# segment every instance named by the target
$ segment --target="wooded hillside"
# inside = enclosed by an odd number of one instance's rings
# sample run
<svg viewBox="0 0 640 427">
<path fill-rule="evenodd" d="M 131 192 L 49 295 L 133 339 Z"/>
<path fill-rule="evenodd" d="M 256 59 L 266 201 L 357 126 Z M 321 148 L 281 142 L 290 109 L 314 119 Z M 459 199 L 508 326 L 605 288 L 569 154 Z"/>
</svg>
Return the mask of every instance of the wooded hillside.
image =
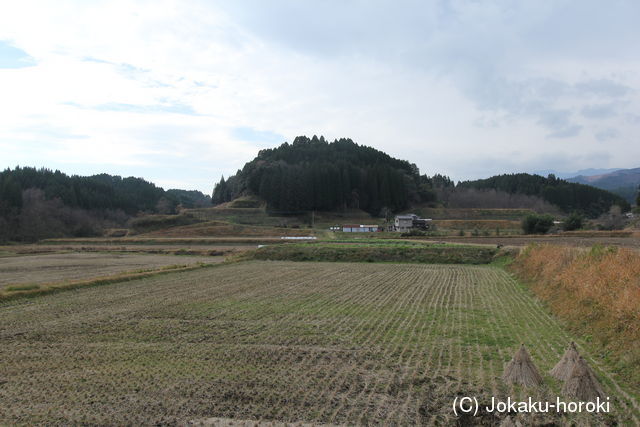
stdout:
<svg viewBox="0 0 640 427">
<path fill-rule="evenodd" d="M 629 203 L 623 198 L 610 192 L 587 185 L 572 183 L 551 175 L 545 177 L 523 173 L 507 174 L 495 176 L 485 179 L 463 182 L 458 184 L 458 188 L 492 189 L 513 194 L 517 193 L 539 197 L 568 213 L 576 211 L 591 217 L 596 217 L 603 213 L 608 212 L 612 205 L 618 205 L 625 211 L 630 209 Z"/>
<path fill-rule="evenodd" d="M 33 240 L 44 237 L 65 236 L 84 236 L 98 234 L 103 227 L 123 225 L 129 217 L 140 212 L 151 213 L 174 213 L 178 204 L 187 207 L 198 207 L 210 204 L 210 198 L 197 191 L 173 190 L 166 191 L 152 183 L 140 178 L 115 176 L 104 174 L 83 177 L 75 175 L 71 176 L 44 168 L 17 167 L 0 172 L 0 240 Z"/>
<path fill-rule="evenodd" d="M 276 148 L 261 150 L 256 158 L 247 164 L 235 175 L 221 181 L 215 186 L 212 199 L 214 204 L 224 203 L 246 193 L 258 196 L 267 202 L 270 211 L 293 212 L 312 210 L 330 210 L 348 208 L 359 208 L 376 215 L 384 208 L 394 211 L 405 209 L 415 202 L 435 200 L 434 186 L 452 184 L 448 178 L 439 176 L 432 177 L 420 176 L 416 165 L 403 160 L 399 160 L 373 148 L 357 144 L 350 139 L 338 139 L 330 143 L 323 138 L 299 136 L 291 144 L 285 143 Z"/>
</svg>

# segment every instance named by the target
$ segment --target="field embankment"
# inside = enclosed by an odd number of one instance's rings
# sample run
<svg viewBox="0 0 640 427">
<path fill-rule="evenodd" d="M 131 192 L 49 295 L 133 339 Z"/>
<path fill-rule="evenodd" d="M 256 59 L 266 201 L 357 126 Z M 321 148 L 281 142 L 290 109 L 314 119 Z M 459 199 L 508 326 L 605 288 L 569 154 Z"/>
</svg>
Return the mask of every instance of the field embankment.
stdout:
<svg viewBox="0 0 640 427">
<path fill-rule="evenodd" d="M 440 244 L 365 244 L 343 243 L 303 243 L 272 246 L 266 246 L 245 254 L 250 259 L 269 260 L 351 262 L 394 262 L 448 264 L 488 264 L 493 260 L 497 252 L 494 248 L 471 246 Z"/>
<path fill-rule="evenodd" d="M 631 249 L 596 246 L 588 250 L 548 245 L 532 245 L 522 251 L 510 268 L 520 279 L 529 284 L 534 293 L 542 300 L 547 303 L 553 313 L 565 321 L 572 330 L 589 339 L 596 341 L 615 362 L 621 373 L 631 378 L 634 385 L 640 386 L 640 292 L 640 253 Z"/>
</svg>

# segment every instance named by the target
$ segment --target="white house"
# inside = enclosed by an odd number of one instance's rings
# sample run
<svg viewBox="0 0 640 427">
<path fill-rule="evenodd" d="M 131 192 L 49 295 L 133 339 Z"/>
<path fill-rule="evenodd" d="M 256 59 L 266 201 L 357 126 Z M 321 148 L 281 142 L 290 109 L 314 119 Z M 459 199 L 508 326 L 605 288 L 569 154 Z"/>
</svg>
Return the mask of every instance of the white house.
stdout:
<svg viewBox="0 0 640 427">
<path fill-rule="evenodd" d="M 418 229 L 427 230 L 431 228 L 431 223 L 432 219 L 420 218 L 414 214 L 407 214 L 405 215 L 396 215 L 394 223 L 394 230 L 398 232 L 405 232 L 412 229 L 416 228 Z"/>
</svg>

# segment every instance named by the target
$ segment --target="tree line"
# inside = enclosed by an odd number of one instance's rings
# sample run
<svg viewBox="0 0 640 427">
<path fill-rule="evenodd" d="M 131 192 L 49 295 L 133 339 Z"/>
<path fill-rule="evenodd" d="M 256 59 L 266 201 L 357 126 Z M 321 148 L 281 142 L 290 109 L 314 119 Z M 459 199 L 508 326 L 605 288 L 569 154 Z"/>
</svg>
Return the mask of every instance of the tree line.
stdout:
<svg viewBox="0 0 640 427">
<path fill-rule="evenodd" d="M 33 240 L 44 237 L 65 236 L 82 236 L 98 234 L 105 226 L 121 226 L 132 216 L 142 212 L 149 213 L 174 213 L 178 206 L 189 207 L 201 207 L 210 205 L 210 197 L 196 191 L 174 190 L 165 190 L 141 178 L 115 176 L 104 174 L 89 176 L 67 175 L 57 170 L 53 171 L 45 168 L 17 167 L 0 172 L 0 240 Z"/>
<path fill-rule="evenodd" d="M 612 205 L 618 205 L 624 211 L 630 210 L 630 205 L 624 198 L 605 190 L 582 184 L 572 183 L 551 175 L 545 177 L 523 173 L 498 175 L 485 179 L 461 182 L 456 188 L 471 188 L 483 190 L 497 190 L 512 194 L 522 194 L 539 197 L 551 204 L 556 206 L 566 213 L 577 212 L 593 218 L 609 211 Z"/>
</svg>

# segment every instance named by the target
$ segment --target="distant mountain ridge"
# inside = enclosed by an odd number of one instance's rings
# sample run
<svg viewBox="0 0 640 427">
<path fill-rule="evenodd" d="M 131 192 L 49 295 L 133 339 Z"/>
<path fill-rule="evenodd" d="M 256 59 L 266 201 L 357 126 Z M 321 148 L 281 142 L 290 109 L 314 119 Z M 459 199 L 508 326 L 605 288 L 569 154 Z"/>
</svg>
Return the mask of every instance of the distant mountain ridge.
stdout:
<svg viewBox="0 0 640 427">
<path fill-rule="evenodd" d="M 623 197 L 632 204 L 635 200 L 640 183 L 640 168 L 633 168 L 631 169 L 619 169 L 612 172 L 588 175 L 584 174 L 567 179 L 567 181 L 577 183 L 590 185 L 599 188 L 610 191 Z"/>
<path fill-rule="evenodd" d="M 589 168 L 571 172 L 557 171 L 552 169 L 544 170 L 536 170 L 531 173 L 542 176 L 547 176 L 550 174 L 552 174 L 558 178 L 564 179 L 568 179 L 580 176 L 588 176 L 601 175 L 611 173 L 622 169 L 620 168 Z"/>
</svg>

